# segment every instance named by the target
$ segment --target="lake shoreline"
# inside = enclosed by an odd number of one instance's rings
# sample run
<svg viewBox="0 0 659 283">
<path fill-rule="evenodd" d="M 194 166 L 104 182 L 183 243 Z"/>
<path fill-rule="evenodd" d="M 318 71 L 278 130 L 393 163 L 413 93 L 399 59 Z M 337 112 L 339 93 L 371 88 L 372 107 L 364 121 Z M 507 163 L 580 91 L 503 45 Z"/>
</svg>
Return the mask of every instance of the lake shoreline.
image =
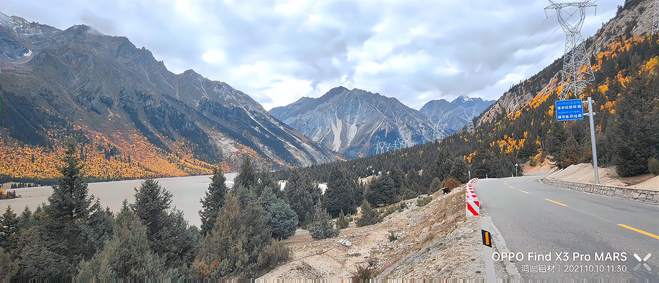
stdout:
<svg viewBox="0 0 659 283">
<path fill-rule="evenodd" d="M 116 178 L 118 179 L 107 178 L 87 177 L 83 176 L 83 180 L 88 184 L 95 183 L 99 183 L 121 181 L 141 180 L 152 179 L 178 178 L 183 177 L 213 176 L 212 174 L 191 174 L 193 175 L 177 176 L 164 176 L 166 175 L 149 177 L 123 178 Z M 31 178 L 20 178 L 12 179 L 12 177 L 2 176 L 10 180 L 0 181 L 0 187 L 13 183 L 30 183 L 39 184 L 39 186 L 33 186 L 36 187 L 41 187 L 52 186 L 58 183 L 58 178 L 49 179 Z M 10 188 L 15 189 L 31 188 L 33 187 L 22 187 L 18 188 Z M 230 172 L 229 174 L 234 172 Z"/>
<path fill-rule="evenodd" d="M 199 226 L 201 223 L 198 212 L 201 208 L 201 200 L 205 194 L 211 181 L 211 175 L 197 175 L 193 176 L 153 178 L 163 187 L 172 194 L 172 206 L 182 211 L 187 221 L 193 225 Z M 134 198 L 135 188 L 138 188 L 145 179 L 130 179 L 126 180 L 95 182 L 88 183 L 89 193 L 99 199 L 103 207 L 107 207 L 114 212 L 118 212 L 121 208 L 124 199 L 130 203 L 134 202 Z M 53 190 L 51 185 L 45 186 L 9 189 L 11 191 L 15 191 L 20 197 L 13 199 L 6 199 L 0 200 L 0 211 L 4 211 L 7 207 L 11 207 L 18 214 L 26 207 L 33 211 L 43 203 L 46 203 Z M 227 187 L 232 187 L 234 178 L 237 176 L 237 172 L 225 173 L 226 183 Z"/>
</svg>

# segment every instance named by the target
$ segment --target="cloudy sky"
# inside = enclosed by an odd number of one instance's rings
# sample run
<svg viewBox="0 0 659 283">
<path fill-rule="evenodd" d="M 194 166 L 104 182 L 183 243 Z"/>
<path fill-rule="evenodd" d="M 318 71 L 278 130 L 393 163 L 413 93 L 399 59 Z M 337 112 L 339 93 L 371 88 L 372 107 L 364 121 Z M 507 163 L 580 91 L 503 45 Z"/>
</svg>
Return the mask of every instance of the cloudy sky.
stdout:
<svg viewBox="0 0 659 283">
<path fill-rule="evenodd" d="M 338 85 L 363 89 L 395 97 L 411 107 L 419 108 L 428 100 L 441 98 L 450 99 L 463 95 L 495 99 L 512 85 L 532 75 L 560 56 L 563 51 L 563 33 L 552 14 L 546 19 L 543 8 L 549 3 L 545 0 L 404 0 L 394 1 L 288 0 L 284 1 L 218 0 L 96 0 L 2 0 L 0 11 L 63 29 L 75 24 L 87 24 L 106 34 L 127 36 L 137 47 L 145 46 L 173 72 L 179 73 L 187 69 L 193 69 L 211 79 L 223 81 L 247 93 L 268 108 L 289 104 L 303 96 L 317 97 Z M 613 17 L 617 6 L 623 4 L 623 0 L 599 0 L 596 14 L 591 10 L 584 26 L 584 35 L 592 35 L 604 22 Z"/>
</svg>

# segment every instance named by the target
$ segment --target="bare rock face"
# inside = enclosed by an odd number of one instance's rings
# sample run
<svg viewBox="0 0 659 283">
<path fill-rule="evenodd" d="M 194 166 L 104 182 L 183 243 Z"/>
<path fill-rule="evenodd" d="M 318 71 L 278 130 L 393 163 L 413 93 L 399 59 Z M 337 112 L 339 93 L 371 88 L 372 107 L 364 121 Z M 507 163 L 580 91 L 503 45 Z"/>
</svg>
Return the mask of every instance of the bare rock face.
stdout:
<svg viewBox="0 0 659 283">
<path fill-rule="evenodd" d="M 438 129 L 421 113 L 404 105 L 396 99 L 358 89 L 349 90 L 343 87 L 337 87 L 318 98 L 303 98 L 288 106 L 273 108 L 270 113 L 285 123 L 298 130 L 311 139 L 349 158 L 356 158 L 379 153 L 378 144 L 386 144 L 390 148 L 401 148 L 424 143 L 443 137 L 446 133 L 443 128 Z"/>
</svg>

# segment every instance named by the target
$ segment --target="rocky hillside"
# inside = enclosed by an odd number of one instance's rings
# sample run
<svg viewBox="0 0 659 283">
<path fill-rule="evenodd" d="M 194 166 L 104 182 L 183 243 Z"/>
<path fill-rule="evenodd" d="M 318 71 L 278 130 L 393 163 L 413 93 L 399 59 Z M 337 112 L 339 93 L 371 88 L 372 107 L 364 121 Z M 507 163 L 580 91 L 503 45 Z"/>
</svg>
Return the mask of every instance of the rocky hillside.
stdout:
<svg viewBox="0 0 659 283">
<path fill-rule="evenodd" d="M 651 34 L 653 13 L 657 1 L 647 0 L 627 0 L 623 7 L 619 7 L 617 15 L 600 29 L 596 34 L 586 40 L 586 53 L 595 55 L 604 52 L 613 43 L 621 38 L 626 38 L 635 35 L 637 36 Z M 506 92 L 479 117 L 477 124 L 492 122 L 494 119 L 502 114 L 514 112 L 526 106 L 536 95 L 541 90 L 548 84 L 551 79 L 562 67 L 562 59 L 561 57 L 540 72 L 526 80 L 514 86 Z"/>
<path fill-rule="evenodd" d="M 334 153 L 312 142 L 296 131 L 274 118 L 249 96 L 222 82 L 212 81 L 190 70 L 180 74 L 173 74 L 145 48 L 136 48 L 127 38 L 104 35 L 87 26 L 81 25 L 62 30 L 16 17 L 0 16 L 0 175 L 22 178 L 51 178 L 58 174 L 55 170 L 65 139 L 73 138 L 84 145 L 80 152 L 87 162 L 87 174 L 102 178 L 114 178 L 195 174 L 207 172 L 211 164 L 221 163 L 229 167 L 235 165 L 243 154 L 251 155 L 262 163 L 275 166 L 306 165 L 335 160 Z"/>
<path fill-rule="evenodd" d="M 304 97 L 290 105 L 272 109 L 270 113 L 285 123 L 298 130 L 311 139 L 335 151 L 343 154 L 348 158 L 362 157 L 397 148 L 401 148 L 424 143 L 445 136 L 444 130 L 435 128 L 426 117 L 417 111 L 406 106 L 396 99 L 358 89 L 350 90 L 341 86 L 328 91 L 323 97 L 313 98 Z M 378 144 L 384 146 L 384 149 L 378 148 Z"/>
<path fill-rule="evenodd" d="M 478 98 L 470 98 L 461 96 L 450 102 L 444 99 L 428 101 L 419 111 L 428 117 L 435 126 L 437 128 L 441 128 L 445 129 L 449 132 L 456 132 L 461 129 L 488 108 L 495 101 L 485 100 Z"/>
<path fill-rule="evenodd" d="M 648 173 L 648 159 L 659 158 L 659 138 L 656 134 L 659 130 L 659 90 L 657 77 L 659 72 L 659 44 L 657 32 L 652 30 L 652 17 L 658 2 L 650 0 L 630 0 L 620 7 L 615 17 L 608 22 L 594 35 L 585 41 L 586 50 L 590 55 L 594 79 L 579 96 L 582 100 L 592 97 L 597 114 L 595 118 L 598 147 L 598 157 L 601 165 L 608 166 L 617 165 L 618 174 L 626 176 Z M 485 112 L 479 117 L 474 130 L 452 137 L 447 141 L 464 153 L 465 159 L 474 166 L 486 168 L 502 162 L 496 158 L 505 158 L 509 164 L 522 163 L 528 160 L 533 164 L 540 163 L 548 156 L 559 167 L 563 168 L 573 164 L 591 161 L 589 130 L 587 120 L 570 122 L 556 122 L 553 104 L 564 85 L 552 78 L 562 67 L 562 57 L 540 72 L 510 89 Z"/>
</svg>

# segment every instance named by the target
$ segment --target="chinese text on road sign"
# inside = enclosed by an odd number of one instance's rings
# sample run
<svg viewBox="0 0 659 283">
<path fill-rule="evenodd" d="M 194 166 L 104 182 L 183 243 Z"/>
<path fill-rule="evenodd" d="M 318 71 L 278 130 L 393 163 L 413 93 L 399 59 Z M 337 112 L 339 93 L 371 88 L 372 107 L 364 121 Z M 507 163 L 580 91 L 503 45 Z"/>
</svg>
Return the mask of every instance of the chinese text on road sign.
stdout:
<svg viewBox="0 0 659 283">
<path fill-rule="evenodd" d="M 559 121 L 564 121 L 581 120 L 584 115 L 582 103 L 581 99 L 570 99 L 568 100 L 557 100 L 555 103 L 555 107 L 556 119 Z"/>
</svg>

